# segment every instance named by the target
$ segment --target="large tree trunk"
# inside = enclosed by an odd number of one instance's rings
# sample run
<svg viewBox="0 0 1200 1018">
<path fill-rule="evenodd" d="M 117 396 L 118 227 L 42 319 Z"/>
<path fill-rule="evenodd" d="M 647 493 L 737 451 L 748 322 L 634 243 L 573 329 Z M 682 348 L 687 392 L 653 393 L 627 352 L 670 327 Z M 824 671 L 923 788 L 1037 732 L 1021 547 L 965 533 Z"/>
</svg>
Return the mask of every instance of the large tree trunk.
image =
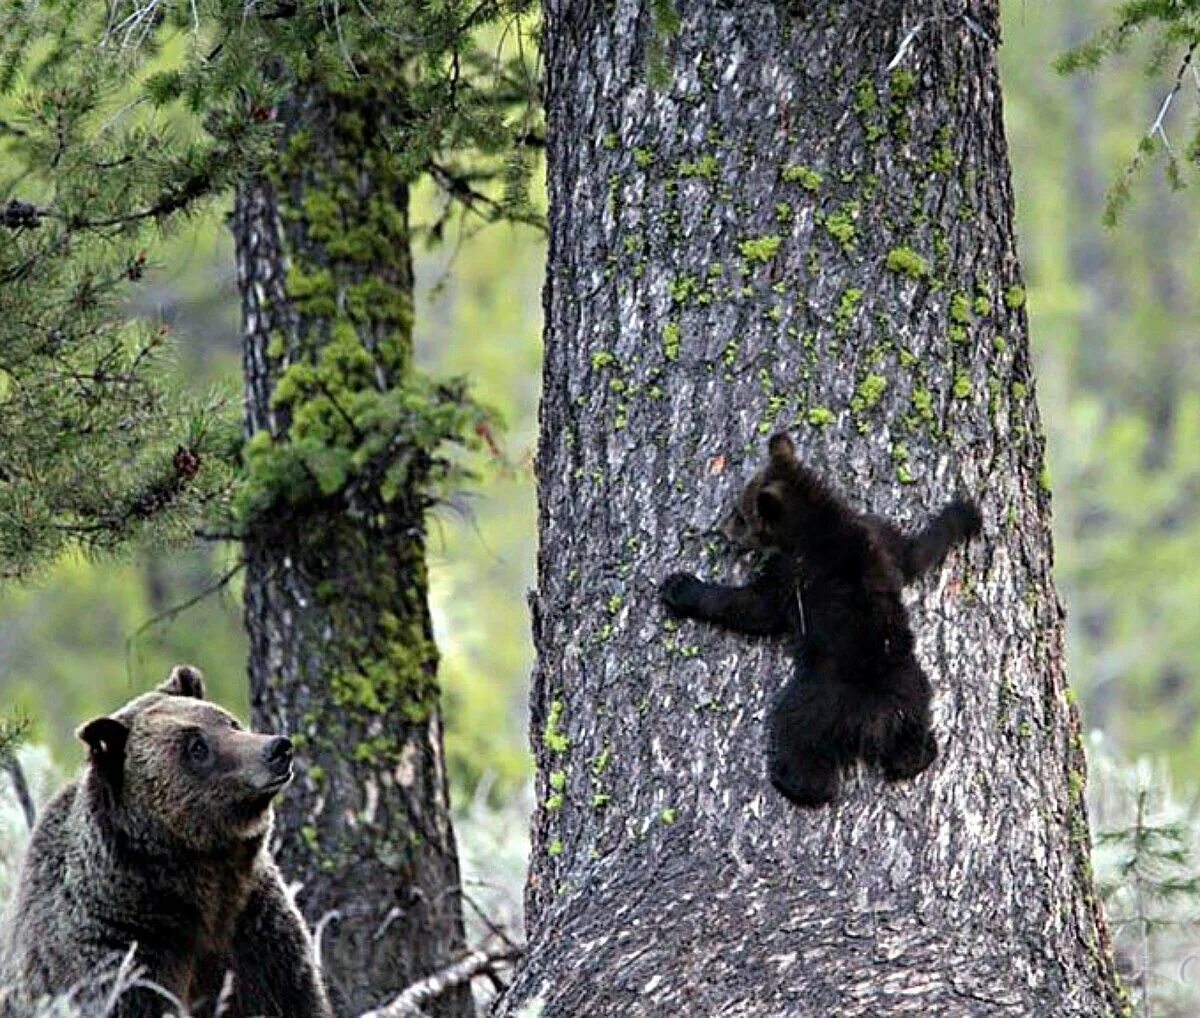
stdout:
<svg viewBox="0 0 1200 1018">
<path fill-rule="evenodd" d="M 639 1 L 553 0 L 546 12 L 551 236 L 539 478 L 541 543 L 533 626 L 539 656 L 532 697 L 539 798 L 527 902 L 530 949 L 500 1012 L 511 1015 L 540 997 L 547 1015 L 1100 1015 L 1121 1006 L 1105 928 L 1092 885 L 1079 727 L 1063 670 L 1061 610 L 1054 590 L 1042 434 L 1033 395 L 995 56 L 998 11 L 988 0 L 933 11 L 927 5 L 680 2 L 678 32 Z M 787 649 L 668 619 L 656 602 L 658 580 L 678 568 L 720 578 L 735 556 L 710 530 L 777 427 L 797 435 L 801 453 L 859 506 L 912 525 L 961 488 L 982 501 L 985 536 L 917 586 L 909 602 L 921 660 L 934 682 L 941 758 L 916 780 L 891 787 L 870 771 L 846 783 L 835 807 L 805 812 L 776 795 L 765 780 L 762 715 L 792 665 Z"/>
<path fill-rule="evenodd" d="M 423 453 L 417 448 L 397 492 L 383 492 L 380 477 L 355 472 L 339 490 L 299 502 L 283 489 L 254 512 L 246 547 L 246 623 L 249 631 L 252 704 L 256 726 L 291 733 L 300 746 L 301 770 L 278 813 L 278 857 L 289 880 L 302 882 L 298 901 L 310 923 L 321 925 L 324 967 L 340 1012 L 355 1015 L 456 958 L 463 946 L 458 860 L 449 811 L 436 685 L 437 656 L 426 598 Z M 368 67 L 360 80 L 332 95 L 313 84 L 300 84 L 278 114 L 285 127 L 281 153 L 267 174 L 240 189 L 233 221 L 244 310 L 247 433 L 283 445 L 301 440 L 292 427 L 304 414 L 306 442 L 336 437 L 340 415 L 349 423 L 362 388 L 387 393 L 411 370 L 411 264 L 407 224 L 408 193 L 394 153 L 384 151 L 377 127 L 396 102 Z M 280 380 L 298 365 L 315 366 L 318 394 L 304 407 L 281 397 Z M 447 1018 L 473 1013 L 468 986 L 445 995 L 429 1013 Z"/>
</svg>

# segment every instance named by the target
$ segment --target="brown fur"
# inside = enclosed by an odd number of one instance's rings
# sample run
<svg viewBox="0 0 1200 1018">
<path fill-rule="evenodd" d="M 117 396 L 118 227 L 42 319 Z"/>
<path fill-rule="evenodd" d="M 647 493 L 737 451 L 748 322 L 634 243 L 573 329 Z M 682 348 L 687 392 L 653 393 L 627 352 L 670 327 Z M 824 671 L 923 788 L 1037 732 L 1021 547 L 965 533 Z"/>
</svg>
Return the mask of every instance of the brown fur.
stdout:
<svg viewBox="0 0 1200 1018">
<path fill-rule="evenodd" d="M 80 728 L 78 735 L 89 747 L 89 763 L 80 779 L 66 787 L 47 807 L 33 835 L 8 921 L 0 933 L 0 981 L 26 1003 L 72 990 L 86 1012 L 103 994 L 103 978 L 136 942 L 135 958 L 147 979 L 176 997 L 195 1016 L 212 1014 L 228 977 L 233 988 L 222 1015 L 331 1016 L 308 934 L 265 847 L 271 824 L 271 801 L 291 778 L 291 746 L 286 739 L 245 732 L 230 713 L 204 700 L 204 682 L 198 670 L 180 666 L 161 687 Z M 159 993 L 142 987 L 123 995 L 117 1014 L 124 1018 L 148 1018 L 172 1009 Z"/>
</svg>

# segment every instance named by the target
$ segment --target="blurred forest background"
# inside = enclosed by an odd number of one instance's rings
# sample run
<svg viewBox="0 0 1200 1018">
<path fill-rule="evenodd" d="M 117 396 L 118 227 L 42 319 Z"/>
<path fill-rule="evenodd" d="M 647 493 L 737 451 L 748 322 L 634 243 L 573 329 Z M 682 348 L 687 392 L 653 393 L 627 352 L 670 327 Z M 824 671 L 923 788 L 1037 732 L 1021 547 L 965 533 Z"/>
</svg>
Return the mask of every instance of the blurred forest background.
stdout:
<svg viewBox="0 0 1200 1018">
<path fill-rule="evenodd" d="M 1069 3 L 1005 3 L 1005 101 L 1041 408 L 1048 432 L 1059 588 L 1069 614 L 1069 673 L 1104 760 L 1154 759 L 1139 769 L 1095 767 L 1094 818 L 1101 833 L 1117 786 L 1154 790 L 1154 809 L 1187 827 L 1200 774 L 1200 296 L 1200 206 L 1193 192 L 1175 193 L 1158 169 L 1146 175 L 1116 230 L 1102 224 L 1105 195 L 1157 115 L 1168 86 L 1163 76 L 1148 80 L 1138 63 L 1115 61 L 1093 76 L 1062 77 L 1053 68 L 1054 57 L 1096 29 L 1116 4 L 1079 0 Z M 539 382 L 543 241 L 533 229 L 496 224 L 419 253 L 417 331 L 420 362 L 433 374 L 464 375 L 507 422 L 502 458 L 431 521 L 431 585 L 445 705 L 447 748 L 467 870 L 487 856 L 508 866 L 509 906 L 518 908 L 528 773 L 526 690 L 532 653 L 525 593 L 532 581 L 536 531 L 532 465 Z M 81 757 L 71 734 L 79 722 L 160 681 L 174 662 L 202 666 L 217 699 L 246 715 L 245 642 L 237 580 L 175 614 L 227 572 L 236 552 L 209 546 L 114 561 L 68 560 L 33 585 L 0 584 L 0 704 L 14 705 L 32 720 L 30 758 L 48 751 L 60 768 L 72 769 Z M 230 234 L 216 215 L 196 221 L 164 250 L 136 313 L 168 323 L 177 341 L 176 370 L 189 388 L 241 395 L 239 313 Z M 501 854 L 469 816 L 508 812 Z M 431 194 L 416 202 L 417 217 L 436 215 Z M 1163 805 L 1171 784 L 1180 794 Z"/>
</svg>

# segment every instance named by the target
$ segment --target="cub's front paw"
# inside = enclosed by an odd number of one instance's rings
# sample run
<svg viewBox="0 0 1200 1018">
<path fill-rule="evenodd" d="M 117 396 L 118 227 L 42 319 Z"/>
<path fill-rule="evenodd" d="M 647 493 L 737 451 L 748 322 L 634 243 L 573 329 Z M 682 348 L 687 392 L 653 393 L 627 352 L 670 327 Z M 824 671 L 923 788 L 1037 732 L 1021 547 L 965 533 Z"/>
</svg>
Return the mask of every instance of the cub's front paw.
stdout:
<svg viewBox="0 0 1200 1018">
<path fill-rule="evenodd" d="M 660 586 L 660 598 L 667 608 L 677 614 L 687 614 L 696 602 L 703 585 L 695 576 L 685 573 L 676 573 L 667 577 Z"/>
<path fill-rule="evenodd" d="M 949 507 L 956 525 L 965 540 L 976 537 L 982 530 L 983 518 L 977 503 L 970 499 L 961 497 L 955 499 Z"/>
</svg>

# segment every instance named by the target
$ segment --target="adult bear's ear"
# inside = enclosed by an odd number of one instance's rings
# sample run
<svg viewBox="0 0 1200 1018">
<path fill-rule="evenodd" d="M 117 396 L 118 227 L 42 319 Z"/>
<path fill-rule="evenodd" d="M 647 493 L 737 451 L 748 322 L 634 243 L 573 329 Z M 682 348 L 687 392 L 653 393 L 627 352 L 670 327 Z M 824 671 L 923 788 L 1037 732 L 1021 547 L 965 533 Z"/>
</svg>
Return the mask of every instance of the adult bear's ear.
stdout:
<svg viewBox="0 0 1200 1018">
<path fill-rule="evenodd" d="M 769 439 L 768 449 L 771 461 L 782 462 L 795 462 L 795 448 L 790 436 L 783 432 L 778 432 Z"/>
<path fill-rule="evenodd" d="M 129 732 L 125 724 L 113 718 L 105 716 L 94 719 L 81 726 L 76 733 L 77 737 L 89 746 L 90 760 L 96 771 L 115 788 L 119 789 L 124 771 L 125 750 Z"/>
<path fill-rule="evenodd" d="M 784 493 L 783 486 L 777 482 L 764 485 L 757 494 L 756 501 L 756 508 L 760 519 L 769 526 L 775 526 L 781 521 L 784 515 Z"/>
<path fill-rule="evenodd" d="M 177 665 L 172 671 L 168 679 L 158 687 L 158 691 L 166 694 L 203 700 L 206 694 L 204 678 L 199 669 L 188 665 Z"/>
</svg>

